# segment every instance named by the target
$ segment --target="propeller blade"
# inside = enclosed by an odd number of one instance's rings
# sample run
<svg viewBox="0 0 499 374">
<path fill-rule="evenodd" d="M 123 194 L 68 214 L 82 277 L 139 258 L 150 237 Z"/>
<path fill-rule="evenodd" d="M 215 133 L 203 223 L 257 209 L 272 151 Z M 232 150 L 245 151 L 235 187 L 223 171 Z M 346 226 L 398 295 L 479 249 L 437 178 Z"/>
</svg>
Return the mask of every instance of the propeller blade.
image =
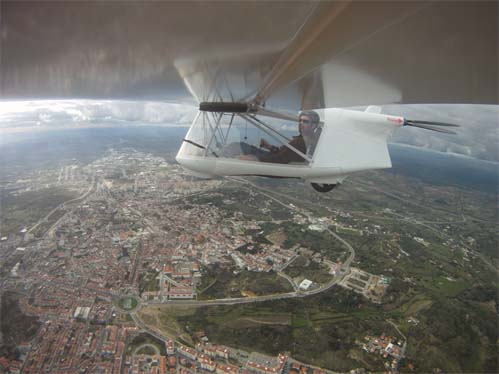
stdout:
<svg viewBox="0 0 499 374">
<path fill-rule="evenodd" d="M 453 134 L 453 135 L 457 134 L 456 132 L 445 129 L 432 127 L 430 125 L 411 123 L 407 122 L 403 125 L 406 126 L 408 126 L 420 128 L 438 132 L 448 134 Z"/>
</svg>

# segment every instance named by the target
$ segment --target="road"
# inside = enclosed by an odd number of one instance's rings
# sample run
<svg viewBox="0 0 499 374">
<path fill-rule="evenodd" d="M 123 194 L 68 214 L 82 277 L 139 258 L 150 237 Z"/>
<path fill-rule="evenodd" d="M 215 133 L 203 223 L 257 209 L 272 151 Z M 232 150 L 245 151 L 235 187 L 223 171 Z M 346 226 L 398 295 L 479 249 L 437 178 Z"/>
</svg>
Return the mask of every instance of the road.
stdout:
<svg viewBox="0 0 499 374">
<path fill-rule="evenodd" d="M 387 322 L 391 324 L 404 339 L 404 341 L 403 345 L 401 349 L 401 352 L 398 359 L 397 360 L 397 368 L 399 367 L 400 363 L 405 356 L 405 352 L 407 347 L 407 337 L 402 333 L 398 327 L 394 322 L 390 320 L 386 320 Z"/>
<path fill-rule="evenodd" d="M 259 186 L 251 182 L 241 178 L 230 177 L 229 179 L 238 183 L 250 185 L 256 189 L 257 189 L 264 195 L 288 209 L 296 211 L 299 213 L 304 214 L 296 208 L 284 203 L 273 196 L 271 194 L 279 194 L 274 192 Z M 352 246 L 333 231 L 326 227 L 326 231 L 327 231 L 344 245 L 345 245 L 350 252 L 350 255 L 343 265 L 342 268 L 345 273 L 348 272 L 350 264 L 354 260 L 355 256 L 355 252 Z M 306 215 L 309 220 L 313 218 L 311 215 L 307 214 Z M 279 193 L 280 196 L 290 198 L 285 195 Z M 291 198 L 293 201 L 297 199 Z"/>
<path fill-rule="evenodd" d="M 136 356 L 138 351 L 143 348 L 150 348 L 153 350 L 154 350 L 156 356 L 159 357 L 160 355 L 160 351 L 157 346 L 149 343 L 144 343 L 135 348 L 132 354 L 132 361 L 134 361 L 134 356 Z"/>
<path fill-rule="evenodd" d="M 392 192 L 389 192 L 380 187 L 369 184 L 356 181 L 348 180 L 351 184 L 367 188 L 372 189 L 389 197 L 403 202 L 408 205 L 414 205 L 420 208 L 422 207 L 426 209 L 443 213 L 447 216 L 453 216 L 461 220 L 449 221 L 440 221 L 436 222 L 426 221 L 418 221 L 424 223 L 447 224 L 457 224 L 466 222 L 468 220 L 487 223 L 496 223 L 477 217 L 471 216 L 469 213 L 465 216 L 463 212 L 463 207 L 461 207 L 461 213 L 439 207 L 431 206 L 423 202 L 425 201 L 418 201 L 406 199 Z M 379 219 L 381 217 L 375 217 Z"/>
<path fill-rule="evenodd" d="M 291 298 L 301 298 L 317 294 L 328 290 L 338 283 L 349 273 L 351 264 L 355 257 L 355 251 L 351 245 L 337 234 L 328 228 L 325 230 L 346 247 L 350 253 L 349 256 L 342 265 L 338 273 L 327 283 L 314 290 L 304 291 L 297 289 L 296 284 L 287 276 L 283 273 L 278 274 L 287 279 L 293 286 L 294 292 L 283 293 L 279 294 L 239 298 L 230 298 L 210 300 L 171 300 L 166 302 L 162 301 L 150 301 L 145 305 L 155 305 L 164 304 L 172 306 L 175 305 L 184 306 L 189 305 L 197 307 L 202 306 L 227 305 L 261 302 L 275 300 Z M 272 196 L 273 192 L 240 178 L 228 178 L 231 180 L 243 184 L 249 184 L 254 188 L 259 190 L 259 192 L 279 204 L 295 212 L 300 209 L 289 205 Z M 312 219 L 312 215 L 306 214 L 307 218 Z M 301 210 L 299 214 L 304 214 Z"/>
<path fill-rule="evenodd" d="M 282 271 L 287 267 L 299 257 L 298 255 L 294 255 L 291 259 L 282 266 L 280 267 L 280 271 Z"/>
<path fill-rule="evenodd" d="M 342 272 L 346 275 L 348 272 L 351 264 L 355 257 L 355 251 L 351 245 L 334 232 L 328 228 L 326 228 L 326 232 L 327 231 L 334 237 L 338 240 L 345 246 L 346 246 L 350 253 L 350 254 L 346 261 L 342 264 L 341 271 Z"/>
<path fill-rule="evenodd" d="M 290 277 L 282 272 L 278 272 L 278 275 L 286 279 L 292 284 L 294 291 L 292 292 L 270 295 L 252 297 L 230 298 L 211 300 L 172 300 L 165 302 L 160 302 L 150 301 L 142 305 L 151 305 L 186 306 L 199 307 L 203 306 L 230 305 L 252 303 L 268 301 L 291 298 L 306 297 L 324 292 L 328 290 L 337 284 L 349 273 L 351 264 L 355 257 L 355 250 L 351 245 L 337 234 L 326 227 L 326 231 L 348 249 L 349 255 L 335 276 L 327 283 L 314 290 L 306 291 L 299 290 L 298 287 Z M 232 180 L 239 183 L 250 185 L 259 191 L 259 193 L 284 207 L 300 214 L 304 214 L 302 210 L 292 205 L 288 204 L 273 196 L 274 192 L 261 187 L 243 179 L 235 178 L 229 178 Z M 135 312 L 130 314 L 135 323 L 139 328 L 164 341 L 168 337 L 146 325 Z M 313 219 L 311 215 L 305 213 L 308 219 Z M 325 371 L 328 373 L 335 373 L 331 371 Z M 287 196 L 280 194 L 282 196 L 288 198 Z M 291 263 L 295 258 L 288 262 Z"/>
<path fill-rule="evenodd" d="M 404 339 L 406 342 L 407 338 L 407 337 L 402 333 L 398 327 L 393 321 L 389 320 L 386 321 L 391 324 Z"/>
<path fill-rule="evenodd" d="M 138 317 L 136 313 L 129 313 L 137 327 L 153 336 L 158 339 L 162 341 L 166 341 L 169 337 L 158 332 L 152 329 L 148 326 Z"/>
<path fill-rule="evenodd" d="M 292 286 L 295 292 L 298 291 L 298 287 L 291 277 L 281 271 L 280 271 L 276 273 L 278 274 L 277 275 L 282 277 L 286 279 Z"/>
<path fill-rule="evenodd" d="M 26 232 L 30 233 L 38 227 L 42 223 L 47 221 L 51 215 L 55 213 L 58 210 L 64 208 L 66 204 L 69 204 L 73 202 L 85 200 L 84 199 L 89 196 L 95 186 L 95 178 L 93 177 L 92 181 L 87 191 L 80 196 L 76 198 L 71 199 L 60 204 L 55 208 L 49 212 L 46 216 L 42 218 Z"/>
<path fill-rule="evenodd" d="M 422 207 L 434 211 L 443 212 L 447 215 L 451 215 L 461 220 L 447 221 L 423 221 L 412 218 L 393 212 L 391 214 L 395 215 L 410 223 L 423 226 L 436 233 L 439 237 L 450 238 L 444 231 L 428 225 L 429 224 L 447 225 L 460 224 L 464 223 L 468 220 L 491 223 L 490 221 L 484 220 L 477 217 L 473 217 L 468 214 L 465 217 L 462 206 L 461 209 L 461 213 L 426 205 L 420 201 L 412 201 L 401 197 L 391 192 L 387 192 L 382 188 L 376 187 L 372 185 L 355 181 L 357 182 L 350 181 L 352 184 L 372 189 L 387 196 L 401 201 L 409 205 L 415 205 L 420 208 Z M 465 245 L 463 246 L 475 255 L 488 267 L 499 275 L 499 269 L 493 264 L 481 253 Z M 375 217 L 378 219 L 395 219 L 393 218 Z M 364 216 L 368 217 L 370 216 L 364 215 Z"/>
</svg>

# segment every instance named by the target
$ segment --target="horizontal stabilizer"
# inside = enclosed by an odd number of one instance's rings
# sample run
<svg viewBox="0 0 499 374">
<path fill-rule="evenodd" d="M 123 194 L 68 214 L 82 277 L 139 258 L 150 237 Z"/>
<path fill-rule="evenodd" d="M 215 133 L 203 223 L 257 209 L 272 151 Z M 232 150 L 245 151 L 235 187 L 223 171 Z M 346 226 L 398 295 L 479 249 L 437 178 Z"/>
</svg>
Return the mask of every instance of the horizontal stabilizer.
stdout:
<svg viewBox="0 0 499 374">
<path fill-rule="evenodd" d="M 420 128 L 438 132 L 449 134 L 456 134 L 456 132 L 446 129 L 440 127 L 461 127 L 459 125 L 448 123 L 431 121 L 411 120 L 405 119 L 404 122 L 404 126 L 408 126 Z M 435 126 L 441 126 L 439 127 L 434 127 Z"/>
</svg>

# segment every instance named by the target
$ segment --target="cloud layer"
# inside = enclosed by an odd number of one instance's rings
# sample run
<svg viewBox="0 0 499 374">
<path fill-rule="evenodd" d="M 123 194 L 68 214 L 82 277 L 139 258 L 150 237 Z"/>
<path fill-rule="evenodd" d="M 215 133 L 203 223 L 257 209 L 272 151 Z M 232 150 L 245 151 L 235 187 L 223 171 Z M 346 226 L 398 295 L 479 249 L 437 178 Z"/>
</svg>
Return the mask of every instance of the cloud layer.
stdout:
<svg viewBox="0 0 499 374">
<path fill-rule="evenodd" d="M 108 101 L 86 100 L 65 100 L 59 101 L 49 100 L 0 102 L 0 129 L 18 129 L 38 127 L 42 128 L 106 126 L 119 125 L 132 125 L 185 126 L 189 125 L 197 109 L 186 104 L 142 101 Z"/>
<path fill-rule="evenodd" d="M 61 128 L 69 128 L 117 126 L 189 126 L 198 108 L 181 103 L 146 101 L 127 101 L 73 100 L 38 100 L 36 101 L 22 101 L 0 102 L 0 132 L 10 132 L 31 131 Z M 448 122 L 461 125 L 456 131 L 459 135 L 449 135 L 413 128 L 404 128 L 397 131 L 391 139 L 392 143 L 404 144 L 446 153 L 451 153 L 494 162 L 499 162 L 499 106 L 481 105 L 387 105 L 383 106 L 383 113 L 397 115 L 412 119 Z M 294 126 L 290 127 L 288 122 L 282 129 L 294 130 Z"/>
<path fill-rule="evenodd" d="M 486 105 L 436 104 L 424 104 L 419 105 L 383 105 L 383 113 L 398 115 L 410 119 L 446 122 L 460 125 L 458 129 L 452 129 L 458 135 L 450 135 L 408 127 L 398 130 L 393 136 L 390 142 L 425 148 L 445 153 L 453 153 L 484 160 L 498 162 L 499 158 L 499 106 Z"/>
</svg>

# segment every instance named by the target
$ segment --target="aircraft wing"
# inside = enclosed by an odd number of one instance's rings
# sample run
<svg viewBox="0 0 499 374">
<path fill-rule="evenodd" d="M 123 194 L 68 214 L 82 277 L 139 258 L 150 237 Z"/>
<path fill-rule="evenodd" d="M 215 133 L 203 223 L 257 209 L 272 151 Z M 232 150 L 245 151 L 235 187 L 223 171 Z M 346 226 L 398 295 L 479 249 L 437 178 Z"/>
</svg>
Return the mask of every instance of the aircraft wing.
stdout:
<svg viewBox="0 0 499 374">
<path fill-rule="evenodd" d="M 0 3 L 1 18 L 0 95 L 1 99 L 47 98 L 109 98 L 183 100 L 192 96 L 198 101 L 235 101 L 253 99 L 280 107 L 307 108 L 395 103 L 498 103 L 498 2 L 405 1 L 277 2 L 37 2 L 9 1 Z"/>
<path fill-rule="evenodd" d="M 225 84 L 225 79 L 231 79 L 231 92 L 250 92 L 258 87 L 249 87 L 256 76 L 265 74 L 299 27 L 314 4 L 310 2 L 196 2 L 74 1 L 2 1 L 0 5 L 1 17 L 1 36 L 0 95 L 5 99 L 38 98 L 74 98 L 182 99 L 191 97 L 191 93 L 199 98 L 223 95 L 224 99 L 230 100 L 230 92 L 217 93 Z M 244 87 L 237 87 L 240 78 Z"/>
</svg>

